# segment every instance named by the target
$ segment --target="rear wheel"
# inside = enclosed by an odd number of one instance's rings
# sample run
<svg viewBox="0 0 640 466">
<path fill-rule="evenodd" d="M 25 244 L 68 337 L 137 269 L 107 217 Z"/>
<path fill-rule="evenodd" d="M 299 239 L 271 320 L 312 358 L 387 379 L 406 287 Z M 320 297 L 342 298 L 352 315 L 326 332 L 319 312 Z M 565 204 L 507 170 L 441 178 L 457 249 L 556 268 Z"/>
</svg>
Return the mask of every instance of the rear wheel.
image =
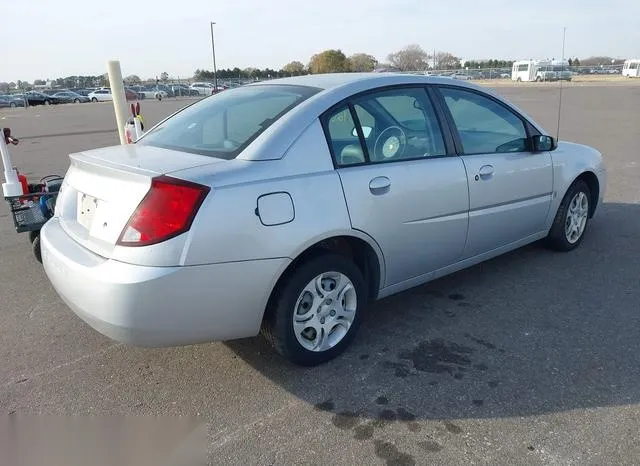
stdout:
<svg viewBox="0 0 640 466">
<path fill-rule="evenodd" d="M 90 100 L 93 102 L 97 102 L 99 100 L 95 97 L 94 97 Z"/>
<path fill-rule="evenodd" d="M 300 265 L 281 281 L 273 296 L 263 322 L 262 332 L 265 337 L 282 356 L 294 363 L 305 366 L 314 366 L 328 361 L 340 355 L 348 346 L 354 337 L 367 301 L 365 281 L 359 268 L 351 261 L 343 256 L 333 253 L 327 253 L 310 259 Z"/>
<path fill-rule="evenodd" d="M 32 244 L 39 235 L 39 231 L 30 231 L 28 234 L 29 240 L 31 244 Z"/>
<path fill-rule="evenodd" d="M 51 104 L 52 103 L 48 100 L 45 100 L 44 103 L 44 105 L 48 105 L 47 106 Z"/>
<path fill-rule="evenodd" d="M 547 239 L 547 244 L 553 249 L 560 251 L 569 251 L 579 246 L 583 240 L 587 227 L 589 219 L 591 193 L 587 184 L 581 180 L 576 180 L 567 191 L 559 207 L 555 218 Z"/>
<path fill-rule="evenodd" d="M 17 106 L 15 102 L 11 102 L 10 104 L 10 108 L 16 108 L 16 106 Z"/>
<path fill-rule="evenodd" d="M 40 242 L 41 244 L 40 238 L 39 231 L 38 233 L 35 237 L 32 243 L 32 250 L 34 255 L 36 259 L 39 263 L 42 263 L 41 251 Z"/>
<path fill-rule="evenodd" d="M 74 103 L 78 104 L 79 102 L 80 104 L 80 100 L 76 98 L 74 101 Z"/>
</svg>

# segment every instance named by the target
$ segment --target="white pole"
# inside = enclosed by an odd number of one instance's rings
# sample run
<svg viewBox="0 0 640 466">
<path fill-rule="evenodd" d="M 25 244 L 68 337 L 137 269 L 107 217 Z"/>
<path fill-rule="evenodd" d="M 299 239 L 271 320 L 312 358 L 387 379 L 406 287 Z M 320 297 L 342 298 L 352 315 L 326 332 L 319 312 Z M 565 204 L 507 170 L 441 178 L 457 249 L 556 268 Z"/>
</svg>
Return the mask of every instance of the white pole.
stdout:
<svg viewBox="0 0 640 466">
<path fill-rule="evenodd" d="M 126 144 L 125 125 L 128 118 L 128 114 L 125 90 L 119 61 L 115 60 L 108 61 L 108 74 L 112 97 L 116 118 L 120 141 L 121 144 Z"/>
<path fill-rule="evenodd" d="M 0 127 L 0 153 L 4 169 L 4 177 L 6 182 L 2 184 L 2 188 L 4 197 L 8 197 L 19 196 L 23 194 L 22 186 L 18 178 L 16 170 L 13 167 L 8 148 L 5 142 L 4 129 Z"/>
</svg>

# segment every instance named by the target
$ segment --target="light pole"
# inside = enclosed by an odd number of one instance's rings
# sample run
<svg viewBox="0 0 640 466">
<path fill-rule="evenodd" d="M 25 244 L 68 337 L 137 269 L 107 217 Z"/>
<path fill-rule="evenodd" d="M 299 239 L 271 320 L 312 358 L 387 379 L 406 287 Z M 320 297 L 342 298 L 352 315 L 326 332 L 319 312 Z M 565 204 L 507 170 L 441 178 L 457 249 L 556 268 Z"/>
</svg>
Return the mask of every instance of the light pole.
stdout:
<svg viewBox="0 0 640 466">
<path fill-rule="evenodd" d="M 215 55 L 214 36 L 213 25 L 217 23 L 214 22 L 210 22 L 211 33 L 212 53 L 213 57 L 214 77 L 214 83 L 215 93 L 217 93 L 217 79 L 216 60 Z"/>
</svg>

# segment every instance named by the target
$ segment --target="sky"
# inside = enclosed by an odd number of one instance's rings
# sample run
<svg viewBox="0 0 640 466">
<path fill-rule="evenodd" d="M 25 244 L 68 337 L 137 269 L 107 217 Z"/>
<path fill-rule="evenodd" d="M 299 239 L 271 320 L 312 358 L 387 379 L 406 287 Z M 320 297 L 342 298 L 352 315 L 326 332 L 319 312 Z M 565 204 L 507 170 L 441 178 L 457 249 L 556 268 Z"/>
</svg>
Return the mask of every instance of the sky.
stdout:
<svg viewBox="0 0 640 466">
<path fill-rule="evenodd" d="M 346 55 L 360 52 L 369 53 L 383 63 L 389 54 L 415 42 L 428 51 L 446 51 L 464 59 L 489 59 L 559 58 L 562 54 L 562 29 L 567 27 L 565 57 L 605 55 L 621 58 L 640 57 L 640 0 L 452 0 L 243 0 L 190 0 L 184 3 L 147 0 L 84 2 L 77 0 L 0 0 L 3 21 L 0 26 L 0 49 L 5 58 L 0 61 L 0 81 L 48 79 L 73 75 L 96 75 L 107 73 L 107 60 L 120 60 L 123 76 L 135 74 L 144 79 L 166 72 L 173 78 L 191 77 L 196 69 L 213 69 L 210 24 L 213 20 L 217 68 L 252 67 L 278 69 L 294 59 L 307 64 L 313 54 L 329 48 L 341 49 Z"/>
</svg>

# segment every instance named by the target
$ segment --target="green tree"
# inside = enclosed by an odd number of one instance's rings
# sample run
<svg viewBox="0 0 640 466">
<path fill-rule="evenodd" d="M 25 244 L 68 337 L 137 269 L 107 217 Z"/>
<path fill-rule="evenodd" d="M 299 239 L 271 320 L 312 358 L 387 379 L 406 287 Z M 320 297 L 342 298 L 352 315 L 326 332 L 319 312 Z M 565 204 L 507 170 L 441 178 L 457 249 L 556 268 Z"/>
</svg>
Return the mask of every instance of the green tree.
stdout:
<svg viewBox="0 0 640 466">
<path fill-rule="evenodd" d="M 299 61 L 293 61 L 291 62 L 286 64 L 282 69 L 282 71 L 286 73 L 291 75 L 296 76 L 304 74 L 305 70 L 304 64 Z"/>
<path fill-rule="evenodd" d="M 358 72 L 368 72 L 373 71 L 378 64 L 377 59 L 371 55 L 363 53 L 357 53 L 349 56 L 349 62 L 351 71 Z"/>
<path fill-rule="evenodd" d="M 429 57 L 428 55 L 420 45 L 416 44 L 410 44 L 401 50 L 388 55 L 388 59 L 391 65 L 403 71 L 424 71 L 427 67 L 427 61 Z"/>
<path fill-rule="evenodd" d="M 581 66 L 580 61 L 577 57 L 573 59 L 573 66 Z"/>
<path fill-rule="evenodd" d="M 313 74 L 326 73 L 332 73 L 345 72 L 349 71 L 350 67 L 348 59 L 342 51 L 338 49 L 329 49 L 312 56 L 309 65 L 309 69 Z"/>
<path fill-rule="evenodd" d="M 162 72 L 160 75 L 160 80 L 166 82 L 169 78 L 169 76 L 167 72 Z"/>
<path fill-rule="evenodd" d="M 47 82 L 41 79 L 35 79 L 33 83 L 34 87 L 36 85 L 45 85 L 46 83 Z"/>
<path fill-rule="evenodd" d="M 135 75 L 130 75 L 124 78 L 124 80 L 129 84 L 140 84 L 141 82 L 141 80 L 139 76 Z"/>
</svg>

